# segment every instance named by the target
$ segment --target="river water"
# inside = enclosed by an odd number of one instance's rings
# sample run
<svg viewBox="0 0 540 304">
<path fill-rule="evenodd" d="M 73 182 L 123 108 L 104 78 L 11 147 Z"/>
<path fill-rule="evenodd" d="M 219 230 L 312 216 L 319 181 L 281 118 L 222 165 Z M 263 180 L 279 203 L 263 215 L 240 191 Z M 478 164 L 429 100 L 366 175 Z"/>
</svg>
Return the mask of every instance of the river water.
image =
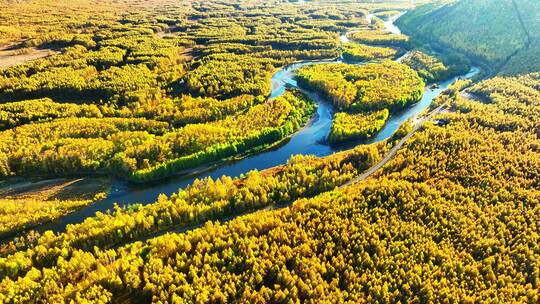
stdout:
<svg viewBox="0 0 540 304">
<path fill-rule="evenodd" d="M 216 168 L 187 176 L 177 176 L 146 185 L 135 185 L 119 180 L 113 182 L 110 195 L 104 199 L 54 221 L 39 226 L 36 230 L 41 231 L 52 230 L 56 232 L 65 231 L 66 225 L 82 222 L 85 218 L 93 216 L 98 211 L 104 212 L 111 209 L 116 202 L 120 206 L 137 203 L 146 204 L 154 202 L 159 194 L 169 195 L 190 184 L 196 179 L 200 179 L 208 177 L 215 179 L 226 175 L 235 177 L 253 170 L 262 170 L 286 163 L 292 155 L 301 154 L 305 155 L 326 156 L 358 145 L 382 141 L 390 137 L 404 121 L 417 115 L 428 107 L 436 96 L 437 96 L 458 78 L 458 77 L 439 83 L 438 88 L 427 88 L 421 100 L 417 103 L 398 113 L 393 114 L 383 129 L 375 136 L 369 140 L 361 142 L 353 142 L 339 146 L 332 146 L 327 143 L 326 139 L 330 131 L 333 117 L 333 108 L 329 102 L 314 92 L 307 92 L 318 105 L 317 112 L 315 116 L 308 125 L 296 133 L 286 142 L 280 146 L 239 160 L 226 163 Z M 298 87 L 294 78 L 296 69 L 306 65 L 323 64 L 342 62 L 339 58 L 338 60 L 328 60 L 312 61 L 292 64 L 280 70 L 273 75 L 271 98 L 279 96 L 285 92 L 287 86 Z M 400 30 L 393 24 L 396 18 L 392 18 L 385 25 L 388 31 L 395 33 Z M 473 77 L 479 70 L 474 67 L 468 74 L 461 77 Z M 345 34 L 340 37 L 341 42 L 349 42 Z"/>
<path fill-rule="evenodd" d="M 384 26 L 386 30 L 387 31 L 393 34 L 399 35 L 402 34 L 401 30 L 395 25 L 395 21 L 399 18 L 405 14 L 405 12 L 402 12 L 398 14 L 394 16 L 393 16 L 384 22 Z"/>
</svg>

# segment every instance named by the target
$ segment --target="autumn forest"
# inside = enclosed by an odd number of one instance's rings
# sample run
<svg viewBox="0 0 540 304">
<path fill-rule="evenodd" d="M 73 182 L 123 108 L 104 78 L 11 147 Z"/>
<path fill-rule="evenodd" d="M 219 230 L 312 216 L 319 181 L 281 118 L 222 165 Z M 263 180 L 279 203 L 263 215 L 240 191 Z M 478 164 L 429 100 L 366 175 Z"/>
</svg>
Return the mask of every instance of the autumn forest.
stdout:
<svg viewBox="0 0 540 304">
<path fill-rule="evenodd" d="M 26 1 L 0 0 L 0 303 L 540 303 L 540 21 L 540 5 L 534 0 L 377 0 L 373 1 L 289 0 L 122 0 Z"/>
</svg>

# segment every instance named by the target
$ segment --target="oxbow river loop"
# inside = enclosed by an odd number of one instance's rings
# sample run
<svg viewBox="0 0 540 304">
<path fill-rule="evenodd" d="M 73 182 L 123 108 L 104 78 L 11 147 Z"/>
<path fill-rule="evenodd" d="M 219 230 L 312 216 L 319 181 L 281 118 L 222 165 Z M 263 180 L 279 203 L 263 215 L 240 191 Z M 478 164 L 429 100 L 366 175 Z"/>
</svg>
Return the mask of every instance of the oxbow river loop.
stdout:
<svg viewBox="0 0 540 304">
<path fill-rule="evenodd" d="M 333 116 L 333 108 L 330 103 L 315 92 L 306 92 L 318 105 L 316 114 L 309 124 L 290 137 L 287 142 L 276 148 L 243 158 L 239 160 L 225 163 L 217 167 L 187 176 L 177 176 L 147 185 L 135 185 L 119 180 L 113 182 L 111 192 L 107 198 L 51 222 L 41 225 L 35 229 L 41 232 L 51 230 L 57 232 L 64 231 L 67 225 L 83 222 L 85 218 L 94 216 L 97 211 L 104 212 L 113 208 L 115 203 L 121 206 L 135 203 L 146 204 L 154 202 L 160 194 L 169 195 L 190 184 L 196 179 L 202 179 L 208 177 L 216 179 L 225 175 L 235 177 L 253 170 L 261 170 L 284 164 L 293 155 L 299 154 L 323 157 L 344 150 L 349 149 L 359 144 L 368 144 L 386 140 L 397 130 L 402 123 L 424 111 L 439 94 L 446 89 L 459 78 L 470 78 L 477 74 L 480 69 L 473 67 L 468 74 L 457 77 L 441 82 L 437 86 L 427 87 L 421 100 L 417 103 L 400 112 L 393 114 L 384 127 L 377 135 L 366 141 L 357 141 L 338 146 L 330 146 L 326 140 L 331 128 Z M 328 60 L 306 61 L 289 65 L 276 72 L 272 78 L 272 89 L 270 98 L 274 98 L 284 93 L 287 87 L 299 88 L 295 78 L 295 72 L 302 66 L 343 62 L 340 58 L 335 60 Z M 398 18 L 393 18 L 384 23 L 387 31 L 394 33 L 400 33 L 399 28 L 393 22 Z M 339 38 L 342 43 L 350 42 L 346 33 Z M 369 14 L 368 19 L 373 18 Z M 347 64 L 359 64 L 345 62 Z"/>
</svg>

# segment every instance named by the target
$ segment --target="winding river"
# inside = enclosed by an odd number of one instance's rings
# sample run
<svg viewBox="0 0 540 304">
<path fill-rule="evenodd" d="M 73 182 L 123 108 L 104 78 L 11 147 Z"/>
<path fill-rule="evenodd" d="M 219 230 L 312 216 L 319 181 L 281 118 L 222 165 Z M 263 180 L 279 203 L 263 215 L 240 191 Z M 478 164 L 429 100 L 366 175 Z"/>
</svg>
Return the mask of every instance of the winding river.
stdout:
<svg viewBox="0 0 540 304">
<path fill-rule="evenodd" d="M 51 230 L 57 232 L 65 230 L 66 225 L 81 222 L 86 218 L 93 216 L 98 211 L 103 212 L 112 208 L 116 202 L 121 205 L 137 203 L 146 204 L 154 202 L 160 193 L 169 195 L 190 184 L 196 179 L 200 179 L 208 177 L 215 179 L 225 175 L 236 177 L 251 170 L 262 170 L 286 163 L 291 156 L 296 154 L 313 155 L 323 157 L 353 147 L 359 144 L 367 144 L 381 141 L 390 137 L 404 121 L 417 115 L 428 107 L 436 96 L 459 78 L 458 77 L 439 83 L 437 88 L 426 88 L 424 95 L 419 102 L 400 112 L 393 114 L 383 129 L 375 136 L 367 141 L 355 142 L 339 146 L 331 146 L 327 143 L 326 139 L 330 131 L 333 117 L 333 108 L 329 102 L 314 92 L 307 92 L 314 101 L 318 104 L 317 113 L 308 125 L 296 133 L 285 143 L 276 148 L 235 161 L 228 162 L 212 169 L 186 176 L 177 176 L 151 184 L 142 186 L 130 184 L 126 182 L 117 180 L 113 182 L 110 194 L 107 198 L 54 221 L 39 226 L 36 230 L 40 231 Z M 283 94 L 287 86 L 299 87 L 294 78 L 296 69 L 308 65 L 342 62 L 341 59 L 303 62 L 292 64 L 280 70 L 273 75 L 271 99 Z M 400 33 L 398 28 L 392 23 L 398 18 L 393 18 L 384 24 L 387 30 L 393 33 Z M 474 76 L 479 70 L 474 67 L 467 75 L 460 76 L 467 78 Z M 340 36 L 341 42 L 348 42 L 347 34 Z"/>
</svg>

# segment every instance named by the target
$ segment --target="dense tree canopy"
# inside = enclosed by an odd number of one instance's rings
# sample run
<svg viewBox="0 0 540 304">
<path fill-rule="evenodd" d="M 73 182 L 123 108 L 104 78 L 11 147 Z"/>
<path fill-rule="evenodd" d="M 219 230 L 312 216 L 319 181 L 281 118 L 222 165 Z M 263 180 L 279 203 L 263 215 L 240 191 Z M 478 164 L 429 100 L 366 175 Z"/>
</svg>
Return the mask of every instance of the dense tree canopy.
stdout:
<svg viewBox="0 0 540 304">
<path fill-rule="evenodd" d="M 236 158 L 271 147 L 301 127 L 315 111 L 312 102 L 295 92 L 290 92 L 275 100 L 267 100 L 271 89 L 271 75 L 288 64 L 304 60 L 337 59 L 342 52 L 339 36 L 351 31 L 380 29 L 380 20 L 369 23 L 366 17 L 370 9 L 382 16 L 384 11 L 411 7 L 414 3 L 375 4 L 351 2 L 338 4 L 331 2 L 296 3 L 292 1 L 234 1 L 230 2 L 157 0 L 143 2 L 78 0 L 60 4 L 41 0 L 22 2 L 0 1 L 2 16 L 0 23 L 0 161 L 0 178 L 5 179 L 50 178 L 98 174 L 109 175 L 139 182 L 145 182 L 217 164 L 221 160 Z M 4 226 L 14 231 L 56 218 L 92 201 L 88 199 L 52 200 L 33 198 L 25 202 L 5 201 L 5 213 L 13 222 Z M 396 50 L 365 45 L 359 48 L 377 57 L 390 57 Z M 15 220 L 13 214 L 27 214 Z M 358 45 L 349 44 L 352 50 Z"/>
<path fill-rule="evenodd" d="M 349 38 L 354 41 L 365 44 L 377 46 L 408 47 L 408 42 L 409 40 L 408 36 L 395 34 L 390 34 L 382 30 L 360 30 L 350 33 Z"/>
<path fill-rule="evenodd" d="M 172 197 L 176 205 L 163 196 L 152 206 L 120 210 L 112 215 L 101 215 L 73 228 L 66 234 L 45 233 L 36 245 L 0 258 L 1 295 L 4 302 L 94 299 L 100 295 L 103 302 L 114 302 L 133 297 L 150 302 L 297 302 L 345 301 L 362 302 L 482 302 L 496 298 L 504 302 L 536 303 L 539 299 L 539 249 L 540 231 L 537 224 L 540 196 L 538 124 L 528 114 L 537 111 L 539 104 L 535 98 L 537 74 L 524 77 L 488 80 L 470 89 L 471 94 L 480 94 L 488 103 L 462 97 L 458 91 L 448 91 L 437 103 L 446 102 L 449 110 L 435 119 L 448 121 L 445 125 L 428 125 L 408 141 L 404 149 L 371 179 L 309 198 L 298 199 L 289 207 L 243 216 L 223 224 L 209 222 L 194 231 L 172 233 L 106 251 L 107 244 L 116 243 L 114 235 L 155 231 L 155 225 L 165 225 L 182 213 L 176 206 L 205 205 L 222 200 L 225 207 L 235 195 L 242 195 L 241 203 L 254 202 L 275 185 L 294 181 L 293 189 L 304 183 L 327 180 L 324 167 L 339 165 L 360 151 L 333 156 L 325 160 L 307 157 L 295 158 L 285 167 L 248 175 L 242 180 L 233 181 L 229 179 L 199 182 Z M 102 223 L 119 224 L 112 235 Z M 130 232 L 122 232 L 123 227 L 140 227 Z M 347 174 L 335 176 L 349 176 L 355 169 L 351 165 Z M 273 200 L 281 196 L 267 196 L 269 204 Z M 299 175 L 307 178 L 297 183 Z M 122 221 L 140 223 L 124 225 Z M 313 172 L 306 176 L 299 172 Z"/>
<path fill-rule="evenodd" d="M 0 166 L 2 175 L 26 175 L 38 173 L 51 174 L 71 174 L 83 171 L 92 172 L 106 171 L 137 179 L 145 180 L 160 177 L 210 161 L 217 160 L 247 151 L 252 148 L 271 143 L 292 133 L 308 120 L 313 111 L 313 104 L 298 93 L 288 93 L 283 96 L 252 107 L 248 111 L 203 124 L 191 124 L 173 130 L 167 122 L 138 118 L 85 118 L 73 117 L 45 122 L 23 125 L 0 133 L 0 152 L 4 161 Z M 44 106 L 41 115 L 50 115 L 51 106 Z M 72 105 L 75 111 L 85 109 L 85 106 Z M 67 104 L 52 104 L 57 107 L 67 107 Z M 64 112 L 65 116 L 70 116 L 69 112 Z M 45 100 L 46 104 L 51 105 L 50 101 Z M 41 108 L 31 110 L 39 112 Z M 94 108 L 99 115 L 99 108 Z"/>
<path fill-rule="evenodd" d="M 383 128 L 389 116 L 389 112 L 387 108 L 382 110 L 369 113 L 348 114 L 343 112 L 336 113 L 333 122 L 331 132 L 329 136 L 329 140 L 334 143 L 346 141 L 352 139 L 368 139 Z"/>
<path fill-rule="evenodd" d="M 419 76 L 423 78 L 426 82 L 431 83 L 442 80 L 446 80 L 454 76 L 465 74 L 468 70 L 467 64 L 461 61 L 460 58 L 453 57 L 449 58 L 445 58 L 447 63 L 433 55 L 429 55 L 420 51 L 413 51 L 403 57 L 402 63 L 410 67 L 418 72 Z"/>
<path fill-rule="evenodd" d="M 366 12 L 361 4 L 339 7 L 330 3 L 303 7 L 295 4 L 271 5 L 261 11 L 257 5 L 226 4 L 201 1 L 184 2 L 163 0 L 158 6 L 154 3 L 108 2 L 99 7 L 100 20 L 89 16 L 93 6 L 91 1 L 81 0 L 71 7 L 39 2 L 21 5 L 17 8 L 1 4 L 6 17 L 0 29 L 8 34 L 6 39 L 21 51 L 29 47 L 54 48 L 59 54 L 0 70 L 0 127 L 3 131 L 1 175 L 60 175 L 89 172 L 106 172 L 141 180 L 149 180 L 209 162 L 245 153 L 254 148 L 269 145 L 298 129 L 309 117 L 313 109 L 309 103 L 282 99 L 264 103 L 270 92 L 270 75 L 285 64 L 303 59 L 334 58 L 338 56 L 338 34 L 363 24 Z M 147 130 L 142 125 L 159 125 L 159 132 Z M 104 129 L 98 134 L 88 130 L 91 125 Z M 10 27 L 12 23 L 25 24 L 24 29 Z M 120 121 L 131 126 L 127 129 L 117 128 Z M 27 17 L 17 14 L 22 8 L 28 12 Z M 50 14 L 61 10 L 67 15 Z M 77 8 L 84 13 L 72 14 Z M 42 15 L 39 6 L 48 13 Z"/>
<path fill-rule="evenodd" d="M 538 16 L 540 9 L 540 2 L 533 0 L 466 0 L 462 1 L 450 0 L 436 1 L 411 11 L 398 20 L 398 24 L 404 32 L 423 42 L 438 44 L 465 52 L 484 61 L 496 71 L 505 74 L 515 74 L 540 71 L 540 63 L 538 56 L 540 49 L 540 23 Z"/>
<path fill-rule="evenodd" d="M 343 59 L 350 61 L 368 61 L 376 59 L 390 59 L 396 56 L 399 52 L 395 49 L 386 47 L 380 47 L 364 45 L 356 43 L 347 43 L 342 46 L 343 50 Z"/>
<path fill-rule="evenodd" d="M 58 232 L 28 233 L 0 246 L 0 303 L 539 303 L 540 299 L 540 73 L 511 77 L 498 77 L 477 82 L 459 81 L 433 101 L 430 114 L 405 122 L 390 139 L 322 157 L 293 155 L 285 165 L 232 177 L 197 180 L 170 196 L 160 195 L 153 203 L 122 206 L 89 217 Z M 274 145 L 296 131 L 311 118 L 316 107 L 305 92 L 288 88 L 283 95 L 270 99 L 272 73 L 288 64 L 308 59 L 336 59 L 341 55 L 379 61 L 363 64 L 323 63 L 301 67 L 296 73 L 299 85 L 327 97 L 337 109 L 328 140 L 335 142 L 369 138 L 381 129 L 390 117 L 421 98 L 426 82 L 444 79 L 466 69 L 463 64 L 430 44 L 408 54 L 401 63 L 385 60 L 422 41 L 384 32 L 383 21 L 415 4 L 411 1 L 236 1 L 109 1 L 77 0 L 65 5 L 39 0 L 17 2 L 0 0 L 0 44 L 10 44 L 22 54 L 34 47 L 55 49 L 57 54 L 0 70 L 0 233 L 12 233 L 58 217 L 103 196 L 101 187 L 80 196 L 57 195 L 52 187 L 26 195 L 14 195 L 33 175 L 112 174 L 140 182 L 153 180 Z M 478 26 L 477 10 L 495 5 L 491 0 L 464 0 L 445 7 L 446 1 L 419 8 L 403 18 L 404 27 L 417 26 L 438 44 L 454 44 L 457 49 L 482 58 L 505 73 L 534 70 L 533 53 L 510 52 L 524 43 L 519 33 L 500 44 L 512 30 L 504 25 L 534 21 L 535 4 L 530 0 L 500 1 L 501 12 L 488 10 L 501 38 L 489 45 Z M 471 27 L 471 32 L 447 35 L 446 31 L 461 23 Z M 341 44 L 339 36 L 348 31 L 351 44 Z M 534 38 L 530 32 L 524 45 L 534 48 Z M 376 16 L 370 24 L 365 17 L 369 11 Z M 524 71 L 518 63 L 531 62 Z M 415 24 L 420 14 L 424 24 Z"/>
<path fill-rule="evenodd" d="M 418 101 L 421 97 L 424 90 L 424 83 L 415 71 L 404 65 L 389 60 L 382 63 L 375 63 L 364 65 L 328 64 L 309 66 L 300 69 L 297 77 L 301 85 L 323 92 L 334 104 L 338 109 L 356 111 L 367 109 L 401 109 L 407 105 Z"/>
</svg>

